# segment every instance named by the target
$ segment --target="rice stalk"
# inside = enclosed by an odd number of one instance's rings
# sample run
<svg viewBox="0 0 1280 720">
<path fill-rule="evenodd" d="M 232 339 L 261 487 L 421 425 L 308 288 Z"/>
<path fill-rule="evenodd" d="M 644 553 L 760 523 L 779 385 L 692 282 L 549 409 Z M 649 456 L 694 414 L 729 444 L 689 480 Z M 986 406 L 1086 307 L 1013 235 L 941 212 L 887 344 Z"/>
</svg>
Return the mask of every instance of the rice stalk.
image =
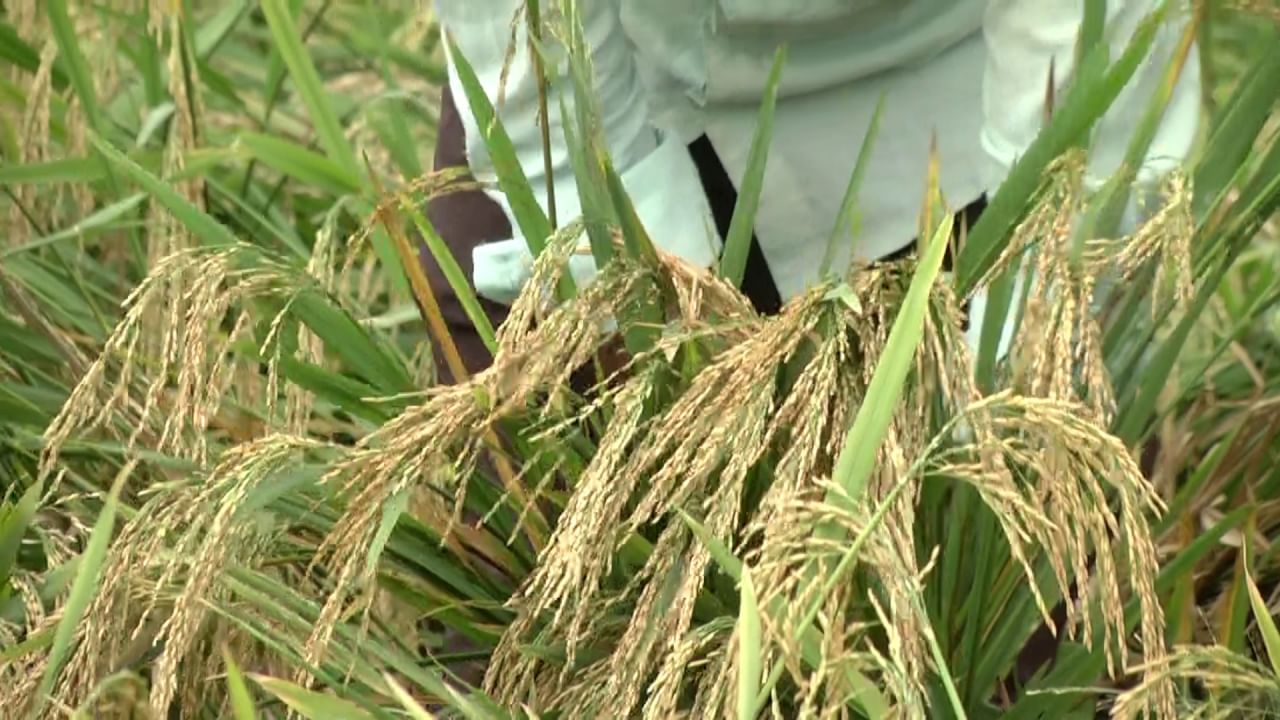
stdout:
<svg viewBox="0 0 1280 720">
<path fill-rule="evenodd" d="M 25 108 L 19 121 L 20 153 L 17 162 L 32 163 L 49 159 L 50 127 L 50 100 L 52 93 L 52 71 L 58 54 L 56 42 L 46 35 L 41 45 L 40 61 L 36 71 L 26 83 Z M 11 189 L 14 201 L 10 204 L 8 224 L 10 246 L 17 246 L 31 239 L 42 228 L 32 228 L 32 220 L 46 222 L 54 204 L 52 199 L 33 188 L 19 185 Z"/>
</svg>

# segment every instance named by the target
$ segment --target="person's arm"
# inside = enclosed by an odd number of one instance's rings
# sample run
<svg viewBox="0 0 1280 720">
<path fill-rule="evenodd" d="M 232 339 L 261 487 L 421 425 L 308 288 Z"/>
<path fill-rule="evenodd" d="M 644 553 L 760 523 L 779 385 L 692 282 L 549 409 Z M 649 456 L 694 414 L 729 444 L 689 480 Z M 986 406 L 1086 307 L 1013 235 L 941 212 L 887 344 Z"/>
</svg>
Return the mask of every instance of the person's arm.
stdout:
<svg viewBox="0 0 1280 720">
<path fill-rule="evenodd" d="M 617 0 L 585 0 L 581 3 L 586 41 L 591 49 L 601 128 L 614 165 L 636 205 L 639 216 L 658 246 L 699 265 L 709 265 L 717 258 L 718 242 L 695 167 L 680 139 L 664 137 L 652 126 L 631 48 L 620 26 Z M 548 208 L 542 132 L 538 121 L 538 84 L 530 57 L 526 21 L 516 16 L 524 0 L 436 0 L 437 18 L 474 70 L 513 143 L 520 164 L 544 210 Z M 493 300 L 510 303 L 528 276 L 532 259 L 504 197 L 495 190 L 490 193 L 512 220 L 515 238 L 476 248 L 474 280 L 478 292 Z M 564 138 L 560 104 L 561 92 L 571 109 L 572 93 L 567 80 L 548 94 L 551 166 L 558 221 L 563 226 L 580 214 L 578 192 Z M 491 161 L 450 57 L 448 78 L 466 129 L 468 163 L 476 179 L 489 184 L 496 180 Z M 595 269 L 588 257 L 574 259 L 574 273 L 585 280 Z"/>
<path fill-rule="evenodd" d="M 984 121 L 981 142 L 989 161 L 986 172 L 988 192 L 995 192 L 1019 156 L 1026 150 L 1042 127 L 1046 89 L 1052 66 L 1058 98 L 1074 73 L 1076 43 L 1083 17 L 1083 3 L 1079 0 L 991 0 L 983 24 L 988 56 L 983 89 Z M 1174 11 L 1158 32 L 1153 49 L 1094 130 L 1085 180 L 1087 187 L 1095 190 L 1119 169 L 1135 131 L 1177 50 L 1188 19 Z M 1149 201 L 1160 180 L 1187 159 L 1200 123 L 1200 80 L 1197 54 L 1193 46 L 1143 163 L 1137 170 L 1134 192 L 1126 214 L 1124 231 L 1131 231 L 1142 215 L 1144 198 Z M 1121 55 L 1138 25 L 1161 4 L 1160 0 L 1109 0 L 1105 36 L 1113 60 Z M 1001 357 L 1007 352 L 1013 329 L 1008 321 L 998 350 Z M 973 322 L 970 331 L 970 343 L 976 348 L 982 322 Z M 973 309 L 979 320 L 985 308 L 985 295 L 976 296 Z"/>
</svg>

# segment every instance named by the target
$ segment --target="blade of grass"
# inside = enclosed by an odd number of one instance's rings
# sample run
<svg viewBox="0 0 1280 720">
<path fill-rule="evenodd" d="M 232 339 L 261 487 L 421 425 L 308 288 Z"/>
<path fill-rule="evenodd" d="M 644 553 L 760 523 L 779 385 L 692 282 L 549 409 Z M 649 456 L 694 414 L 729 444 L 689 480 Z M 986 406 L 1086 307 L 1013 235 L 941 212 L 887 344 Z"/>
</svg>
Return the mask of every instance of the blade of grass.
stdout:
<svg viewBox="0 0 1280 720">
<path fill-rule="evenodd" d="M 392 239 L 398 262 L 399 275 L 406 278 L 414 299 L 431 333 L 442 349 L 449 370 L 457 382 L 464 382 L 470 375 L 440 309 L 439 303 L 419 262 L 418 257 L 405 234 L 399 217 L 394 205 L 386 205 L 377 219 Z M 382 189 L 370 167 L 370 177 L 378 194 L 382 195 Z"/>
<path fill-rule="evenodd" d="M 392 496 L 383 506 L 380 521 L 374 537 L 366 554 L 366 567 L 371 577 L 374 575 L 390 537 L 401 517 L 408 510 L 409 494 L 406 488 Z"/>
<path fill-rule="evenodd" d="M 249 156 L 297 180 L 307 186 L 319 188 L 336 195 L 359 193 L 361 189 L 360 178 L 329 158 L 288 140 L 255 132 L 244 132 L 237 138 L 237 144 L 246 150 Z"/>
<path fill-rule="evenodd" d="M 412 720 L 435 720 L 435 716 L 430 713 L 420 706 L 414 698 L 389 674 L 385 674 L 384 679 L 391 690 L 392 694 L 401 705 Z"/>
<path fill-rule="evenodd" d="M 66 0 L 47 0 L 45 7 L 48 20 L 59 50 L 59 54 L 80 104 L 90 130 L 106 137 L 114 129 L 102 111 L 95 91 L 93 78 L 78 39 L 74 25 L 69 17 Z M 108 164 L 104 161 L 106 179 L 113 195 L 121 194 L 118 181 Z"/>
<path fill-rule="evenodd" d="M 852 426 L 848 431 L 842 448 L 837 458 L 833 478 L 852 499 L 862 496 L 874 465 L 877 453 L 902 392 L 904 384 L 914 364 L 912 359 L 922 338 L 931 289 L 939 274 L 955 217 L 947 212 L 925 249 L 890 332 L 889 336 Z M 833 493 L 828 493 L 828 502 L 834 498 Z"/>
<path fill-rule="evenodd" d="M 741 582 L 743 575 L 743 564 L 725 545 L 711 534 L 703 525 L 682 509 L 676 508 L 675 512 L 707 550 L 720 569 L 736 582 Z M 888 703 L 880 691 L 866 676 L 854 669 L 848 668 L 845 673 L 854 690 L 852 702 L 863 708 L 868 717 L 875 719 L 888 717 L 890 712 Z M 803 660 L 815 668 L 821 661 L 820 643 L 822 638 L 810 623 L 799 630 L 803 633 L 801 642 Z M 780 676 L 776 668 L 771 674 L 768 682 L 757 696 L 760 703 L 767 698 L 770 689 Z M 782 598 L 777 597 L 766 610 L 773 617 L 783 617 Z"/>
<path fill-rule="evenodd" d="M 98 231 L 110 231 L 119 220 L 137 209 L 147 195 L 141 193 L 136 193 L 121 200 L 109 204 L 74 223 L 72 226 L 23 244 L 10 247 L 0 251 L 0 260 L 19 253 L 28 252 L 69 239 L 84 238 Z"/>
<path fill-rule="evenodd" d="M 81 48 L 76 30 L 68 12 L 66 0 L 47 0 L 44 4 L 49 26 L 58 47 L 59 57 L 67 73 L 71 85 L 80 102 L 80 106 L 90 128 L 100 134 L 106 134 L 108 125 L 95 91 L 93 77 L 86 58 Z"/>
<path fill-rule="evenodd" d="M 1195 169 L 1193 185 L 1196 191 L 1195 206 L 1197 217 L 1202 217 L 1211 207 L 1221 203 L 1233 179 L 1250 154 L 1255 140 L 1272 113 L 1276 100 L 1276 88 L 1280 88 L 1280 53 L 1268 52 L 1256 58 L 1222 112 L 1221 121 L 1216 125 Z M 1278 32 L 1274 30 L 1270 34 L 1274 38 Z"/>
<path fill-rule="evenodd" d="M 373 716 L 355 704 L 334 696 L 311 691 L 284 680 L 258 675 L 250 676 L 266 691 L 283 702 L 290 708 L 309 720 L 375 720 Z"/>
<path fill-rule="evenodd" d="M 464 89 L 468 104 L 479 128 L 490 157 L 501 190 L 506 197 L 517 225 L 531 252 L 535 257 L 540 254 L 552 232 L 552 227 L 544 211 L 537 201 L 527 176 L 520 164 L 513 144 L 474 70 L 452 39 L 448 38 L 449 59 Z"/>
<path fill-rule="evenodd" d="M 825 249 L 820 269 L 820 277 L 827 278 L 830 273 L 837 245 L 847 234 L 850 239 L 854 236 L 854 224 L 857 198 L 862 186 L 869 163 L 872 149 L 878 135 L 887 93 L 882 93 L 878 101 L 860 147 L 856 161 L 839 210 Z"/>
<path fill-rule="evenodd" d="M 19 36 L 16 29 L 10 22 L 0 20 L 0 58 L 15 67 L 23 70 L 28 73 L 34 74 L 38 70 L 40 63 L 40 52 L 27 43 Z M 55 64 L 51 69 L 51 82 L 53 87 L 60 91 L 65 89 L 69 83 L 67 73 L 62 64 Z"/>
<path fill-rule="evenodd" d="M 183 197 L 170 185 L 152 174 L 122 153 L 96 133 L 90 130 L 88 137 L 89 143 L 108 160 L 111 165 L 119 169 L 169 210 L 178 221 L 206 244 L 212 246 L 227 246 L 235 244 L 237 240 L 230 230 L 210 216 L 202 212 Z"/>
<path fill-rule="evenodd" d="M 51 646 L 55 633 L 55 629 L 51 628 L 33 633 L 20 642 L 0 650 L 0 665 L 8 664 L 30 653 L 42 651 Z"/>
<path fill-rule="evenodd" d="M 1192 20 L 1187 26 L 1161 81 L 1138 123 L 1121 165 L 1115 176 L 1092 201 L 1078 232 L 1081 240 L 1099 237 L 1113 237 L 1119 229 L 1124 213 L 1132 195 L 1132 188 L 1156 135 L 1190 55 L 1196 36 L 1196 21 Z"/>
<path fill-rule="evenodd" d="M 759 695 L 762 667 L 762 637 L 761 620 L 756 595 L 749 570 L 742 573 L 738 626 L 739 654 L 738 658 L 737 713 L 738 720 L 752 720 L 756 715 L 757 699 Z"/>
<path fill-rule="evenodd" d="M 776 52 L 774 61 L 764 89 L 764 97 L 749 152 L 745 173 L 738 190 L 738 198 L 727 235 L 719 266 L 720 275 L 737 287 L 741 285 L 743 279 L 765 177 L 765 169 L 773 132 L 774 118 L 782 71 L 786 61 L 787 50 L 784 44 Z"/>
<path fill-rule="evenodd" d="M 568 46 L 569 74 L 573 84 L 574 112 L 571 116 L 567 110 L 564 96 L 560 100 L 562 126 L 570 159 L 574 172 L 584 222 L 597 266 L 603 269 L 613 257 L 614 247 L 610 226 L 619 223 L 608 197 L 602 166 L 594 160 L 603 155 L 599 112 L 590 63 L 590 51 L 585 40 L 578 2 L 567 0 L 565 10 L 568 14 Z"/>
<path fill-rule="evenodd" d="M 274 41 L 273 47 L 279 52 L 300 97 L 315 127 L 318 141 L 328 157 L 350 178 L 362 178 L 361 171 L 355 152 L 346 138 L 341 124 L 310 57 L 303 44 L 303 37 L 294 21 L 293 14 L 283 0 L 262 0 L 261 7 Z M 396 267 L 396 254 L 390 240 L 380 232 L 375 232 L 370 241 L 380 262 L 389 269 Z M 410 287 L 401 273 L 390 272 L 389 276 L 394 292 L 408 296 Z M 371 175 L 367 182 L 361 181 L 359 185 L 369 192 L 373 192 Z"/>
<path fill-rule="evenodd" d="M 1250 573 L 1246 570 L 1245 579 L 1254 616 L 1264 643 L 1269 661 L 1277 680 L 1280 680 L 1280 634 L 1273 617 L 1264 599 Z"/>
<path fill-rule="evenodd" d="M 26 534 L 37 509 L 42 491 L 40 483 L 31 485 L 13 506 L 0 506 L 0 593 L 5 590 L 17 560 L 22 541 Z"/>
<path fill-rule="evenodd" d="M 479 336 L 490 353 L 497 352 L 496 332 L 487 314 L 483 309 L 471 285 L 461 267 L 434 227 L 410 198 L 404 197 L 401 203 L 403 209 L 409 216 L 423 238 L 430 253 L 437 263 L 467 316 L 471 321 Z"/>
<path fill-rule="evenodd" d="M 238 665 L 233 659 L 228 650 L 224 647 L 223 652 L 224 664 L 226 669 L 229 701 L 234 720 L 257 720 L 256 708 L 242 672 Z"/>
<path fill-rule="evenodd" d="M 549 111 L 548 106 L 548 79 L 543 57 L 540 48 L 543 31 L 539 0 L 525 0 L 527 27 L 529 38 L 529 50 L 533 63 L 537 86 L 539 114 L 538 118 L 543 150 L 543 166 L 547 204 L 548 221 L 553 232 L 558 225 L 554 182 Z"/>
<path fill-rule="evenodd" d="M 361 172 L 355 153 L 346 138 L 341 124 L 324 89 L 315 67 L 301 40 L 301 35 L 285 0 L 262 0 L 260 6 L 273 38 L 273 46 L 279 53 L 288 70 L 298 94 L 314 125 L 319 143 L 331 161 L 352 177 L 359 177 Z"/>
</svg>

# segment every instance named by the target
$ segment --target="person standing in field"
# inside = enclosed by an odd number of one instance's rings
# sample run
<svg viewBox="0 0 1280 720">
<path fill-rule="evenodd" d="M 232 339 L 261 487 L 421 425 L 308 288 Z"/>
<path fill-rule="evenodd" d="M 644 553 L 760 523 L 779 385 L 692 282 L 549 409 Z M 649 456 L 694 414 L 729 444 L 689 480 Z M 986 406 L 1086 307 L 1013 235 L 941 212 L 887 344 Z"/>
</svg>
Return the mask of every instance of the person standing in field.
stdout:
<svg viewBox="0 0 1280 720">
<path fill-rule="evenodd" d="M 769 313 L 816 281 L 859 148 L 883 95 L 883 116 L 858 199 L 856 233 L 843 233 L 831 267 L 903 256 L 912 248 L 925 191 L 929 151 L 935 136 L 943 195 L 961 207 L 956 228 L 971 224 L 1042 126 L 1049 80 L 1059 92 L 1071 80 L 1084 0 L 579 0 L 608 151 L 656 245 L 699 266 L 715 264 L 737 198 L 734 183 L 743 176 L 766 80 L 777 46 L 788 46 L 765 182 L 743 289 L 759 311 Z M 525 0 L 435 0 L 437 18 L 472 66 L 502 120 L 539 201 L 547 207 L 543 141 L 538 121 L 537 77 L 529 54 L 526 23 L 514 21 Z M 427 214 L 473 282 L 496 326 L 528 277 L 532 259 L 497 189 L 460 192 L 431 200 Z M 1174 10 L 1157 34 L 1153 50 L 1095 130 L 1085 181 L 1095 187 L 1118 169 L 1133 131 L 1175 52 L 1187 21 Z M 1148 188 L 1187 157 L 1201 116 L 1198 61 L 1193 47 L 1137 179 Z M 464 167 L 489 188 L 496 177 L 450 58 L 435 157 L 435 168 Z M 423 257 L 468 370 L 476 372 L 492 361 L 433 260 Z M 553 86 L 550 105 L 552 180 L 561 223 L 578 214 L 578 197 Z M 1159 0 L 1109 0 L 1104 41 L 1115 58 Z M 982 318 L 982 293 L 975 297 L 970 316 Z M 980 332 L 975 321 L 968 330 L 972 343 Z"/>
</svg>

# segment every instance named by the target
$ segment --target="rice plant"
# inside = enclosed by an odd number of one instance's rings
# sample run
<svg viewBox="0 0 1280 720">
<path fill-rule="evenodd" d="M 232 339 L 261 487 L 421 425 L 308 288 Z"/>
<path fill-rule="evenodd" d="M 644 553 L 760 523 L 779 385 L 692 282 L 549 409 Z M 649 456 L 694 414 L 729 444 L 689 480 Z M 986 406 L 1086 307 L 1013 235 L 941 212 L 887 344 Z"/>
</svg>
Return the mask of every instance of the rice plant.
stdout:
<svg viewBox="0 0 1280 720">
<path fill-rule="evenodd" d="M 1275 217 L 1280 191 L 1275 12 L 1266 5 L 1195 3 L 1191 30 L 1204 46 L 1211 120 L 1192 163 L 1169 181 L 1150 220 L 1119 238 L 1109 222 L 1128 185 L 1083 191 L 1080 148 L 1150 42 L 1142 31 L 1120 58 L 1095 53 L 961 248 L 953 274 L 941 272 L 949 214 L 925 210 L 920 251 L 909 260 L 858 267 L 790 301 L 778 316 L 759 316 L 735 286 L 752 220 L 746 203 L 716 273 L 691 267 L 656 250 L 615 175 L 587 102 L 568 122 L 584 217 L 549 218 L 519 173 L 503 172 L 499 184 L 540 246 L 533 276 L 501 328 L 471 314 L 495 352 L 493 367 L 448 386 L 432 382 L 436 361 L 464 374 L 417 255 L 438 238 L 420 209 L 427 198 L 471 186 L 456 173 L 427 171 L 445 38 L 418 4 L 290 1 L 81 3 L 47 0 L 4 5 L 0 180 L 7 227 L 0 266 L 0 702 L 16 717 L 854 717 L 1239 717 L 1277 712 L 1279 642 L 1267 603 L 1276 586 L 1277 308 Z M 993 337 L 972 357 L 959 326 L 963 303 L 982 285 L 1020 318 L 1011 356 L 997 363 Z M 569 58 L 556 82 L 585 91 L 592 75 L 573 12 L 533 15 Z M 576 288 L 565 264 L 585 244 L 603 268 L 592 284 Z M 498 167 L 516 167 L 497 122 L 485 138 Z M 470 308 L 478 300 L 457 272 L 448 279 Z M 1038 281 L 1016 294 L 1014 276 L 1030 268 Z M 748 173 L 741 196 L 759 195 L 759 173 Z M 471 108 L 494 113 L 471 81 Z"/>
</svg>

